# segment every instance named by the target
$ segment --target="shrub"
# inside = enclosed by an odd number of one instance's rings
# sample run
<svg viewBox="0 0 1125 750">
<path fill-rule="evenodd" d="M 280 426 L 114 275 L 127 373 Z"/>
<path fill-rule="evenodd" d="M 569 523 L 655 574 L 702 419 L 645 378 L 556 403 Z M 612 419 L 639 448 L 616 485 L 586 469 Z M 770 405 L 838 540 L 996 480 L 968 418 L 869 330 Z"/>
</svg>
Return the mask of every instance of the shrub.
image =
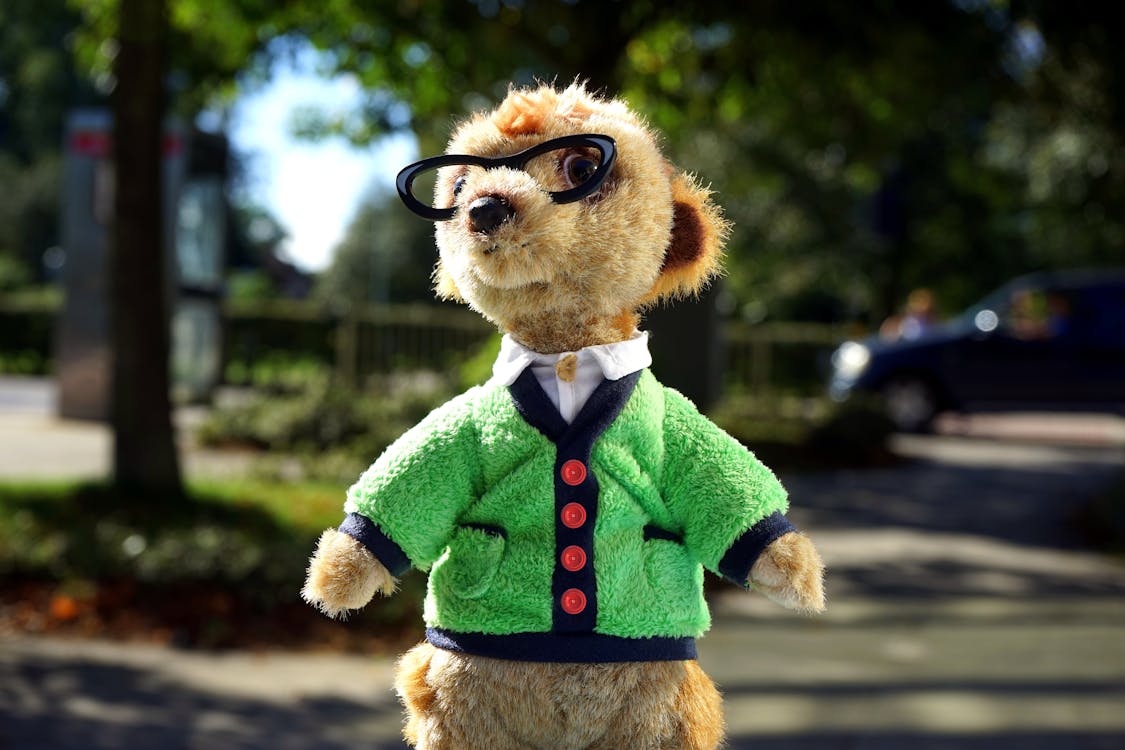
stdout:
<svg viewBox="0 0 1125 750">
<path fill-rule="evenodd" d="M 205 445 L 240 445 L 296 457 L 302 464 L 303 476 L 351 482 L 391 443 L 450 395 L 446 380 L 432 375 L 416 373 L 408 376 L 387 376 L 361 391 L 344 388 L 326 378 L 317 379 L 302 392 L 289 395 L 259 395 L 239 404 L 215 409 L 198 429 L 197 438 Z M 286 470 L 279 468 L 276 473 L 284 475 Z"/>
</svg>

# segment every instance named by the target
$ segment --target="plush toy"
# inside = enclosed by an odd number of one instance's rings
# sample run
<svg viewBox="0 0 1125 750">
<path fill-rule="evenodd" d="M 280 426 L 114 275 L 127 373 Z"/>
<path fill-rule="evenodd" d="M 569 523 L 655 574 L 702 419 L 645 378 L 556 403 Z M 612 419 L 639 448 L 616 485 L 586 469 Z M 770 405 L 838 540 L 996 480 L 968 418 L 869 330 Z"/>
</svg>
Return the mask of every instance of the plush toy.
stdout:
<svg viewBox="0 0 1125 750">
<path fill-rule="evenodd" d="M 429 571 L 425 641 L 401 659 L 395 685 L 408 713 L 405 735 L 420 750 L 716 748 L 723 736 L 720 696 L 696 662 L 695 641 L 711 623 L 703 595 L 704 567 L 796 610 L 822 610 L 822 564 L 812 544 L 786 521 L 787 495 L 770 470 L 651 373 L 646 334 L 638 331 L 638 312 L 661 301 L 695 294 L 716 274 L 728 226 L 706 190 L 665 161 L 649 128 L 620 101 L 601 98 L 576 85 L 512 91 L 493 113 L 471 117 L 455 132 L 446 155 L 420 161 L 399 173 L 398 190 L 409 209 L 437 223 L 436 289 L 441 297 L 466 303 L 505 332 L 492 379 L 445 403 L 394 443 L 348 491 L 343 525 L 323 533 L 302 595 L 331 617 L 365 605 L 375 593 L 392 594 L 398 576 L 411 567 Z M 436 170 L 433 198 L 416 188 Z"/>
</svg>

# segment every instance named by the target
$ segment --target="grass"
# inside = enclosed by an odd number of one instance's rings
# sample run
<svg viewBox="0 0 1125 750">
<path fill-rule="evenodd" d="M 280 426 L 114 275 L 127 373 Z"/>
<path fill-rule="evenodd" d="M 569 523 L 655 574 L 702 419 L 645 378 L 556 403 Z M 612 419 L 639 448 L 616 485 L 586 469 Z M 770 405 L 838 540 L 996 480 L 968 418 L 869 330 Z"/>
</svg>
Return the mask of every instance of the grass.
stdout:
<svg viewBox="0 0 1125 750">
<path fill-rule="evenodd" d="M 338 519 L 342 493 L 337 486 L 270 486 L 255 482 L 199 484 L 192 486 L 187 499 L 176 501 L 120 495 L 105 484 L 24 484 L 0 486 L 0 571 L 53 575 L 59 577 L 132 573 L 163 581 L 187 578 L 248 579 L 270 580 L 276 575 L 272 568 L 279 556 L 288 556 L 298 542 L 307 543 L 320 529 Z"/>
<path fill-rule="evenodd" d="M 358 474 L 332 470 L 337 455 L 363 465 L 429 409 L 442 393 L 414 387 L 363 398 L 323 388 L 292 396 L 254 401 L 214 416 L 212 441 L 255 445 L 303 457 L 321 468 L 310 476 L 346 475 L 345 480 L 289 482 L 258 478 L 190 483 L 185 500 L 123 495 L 104 483 L 0 483 L 0 631 L 69 633 L 117 638 L 147 638 L 203 647 L 262 646 L 355 648 L 366 652 L 399 648 L 419 634 L 425 578 L 420 572 L 406 575 L 399 595 L 370 604 L 343 626 L 325 619 L 298 598 L 309 556 L 321 531 L 340 523 L 345 485 Z M 888 460 L 886 418 L 860 404 L 840 407 L 809 399 L 745 397 L 729 397 L 712 416 L 776 471 L 803 471 L 843 465 L 877 465 Z"/>
<path fill-rule="evenodd" d="M 367 650 L 414 636 L 420 624 L 420 604 L 424 583 L 420 576 L 408 576 L 399 595 L 370 605 L 345 626 L 328 621 L 298 599 L 307 561 L 321 530 L 340 523 L 344 493 L 338 484 L 278 484 L 248 481 L 192 483 L 186 500 L 163 502 L 158 498 L 122 496 L 106 484 L 31 483 L 0 485 L 0 630 L 68 632 L 111 637 L 155 638 L 192 646 L 329 646 Z"/>
</svg>

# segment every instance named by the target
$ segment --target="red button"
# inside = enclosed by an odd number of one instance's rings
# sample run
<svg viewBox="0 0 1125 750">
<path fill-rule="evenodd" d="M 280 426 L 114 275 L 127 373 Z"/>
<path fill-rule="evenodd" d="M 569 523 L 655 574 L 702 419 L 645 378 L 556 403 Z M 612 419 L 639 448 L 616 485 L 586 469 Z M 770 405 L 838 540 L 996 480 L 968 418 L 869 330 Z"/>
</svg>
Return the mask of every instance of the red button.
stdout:
<svg viewBox="0 0 1125 750">
<path fill-rule="evenodd" d="M 562 523 L 567 527 L 573 529 L 580 528 L 585 522 L 587 518 L 587 514 L 585 508 L 580 504 L 576 502 L 571 502 L 564 506 L 560 515 Z"/>
<path fill-rule="evenodd" d="M 581 547 L 572 545 L 565 548 L 560 557 L 562 566 L 567 570 L 573 572 L 581 570 L 587 564 L 587 556 L 585 552 Z"/>
<path fill-rule="evenodd" d="M 568 485 L 572 486 L 576 486 L 580 484 L 585 480 L 587 473 L 585 465 L 580 460 L 572 459 L 565 462 L 562 466 L 560 472 L 562 480 Z"/>
<path fill-rule="evenodd" d="M 586 595 L 579 589 L 572 588 L 564 592 L 561 597 L 560 601 L 562 608 L 567 614 L 574 615 L 579 614 L 585 610 L 587 603 Z"/>
</svg>

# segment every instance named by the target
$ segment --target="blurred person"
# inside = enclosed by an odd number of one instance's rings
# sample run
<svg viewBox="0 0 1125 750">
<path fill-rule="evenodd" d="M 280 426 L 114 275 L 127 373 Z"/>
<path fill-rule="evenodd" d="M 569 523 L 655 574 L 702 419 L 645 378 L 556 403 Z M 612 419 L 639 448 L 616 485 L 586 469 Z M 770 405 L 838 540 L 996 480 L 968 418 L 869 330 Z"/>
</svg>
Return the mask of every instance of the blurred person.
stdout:
<svg viewBox="0 0 1125 750">
<path fill-rule="evenodd" d="M 1058 292 L 1051 292 L 1047 298 L 1047 308 L 1046 335 L 1051 338 L 1064 337 L 1070 333 L 1072 321 L 1070 298 Z"/>
<path fill-rule="evenodd" d="M 887 318 L 880 327 L 880 337 L 888 340 L 905 339 L 909 340 L 919 338 L 937 322 L 935 310 L 934 296 L 928 288 L 919 288 L 912 291 L 908 296 L 903 313 L 893 315 Z"/>
<path fill-rule="evenodd" d="M 1008 313 L 1008 327 L 1014 337 L 1025 340 L 1036 340 L 1049 338 L 1049 330 L 1047 310 L 1047 303 L 1041 291 L 1030 289 L 1018 289 L 1012 293 Z"/>
</svg>

